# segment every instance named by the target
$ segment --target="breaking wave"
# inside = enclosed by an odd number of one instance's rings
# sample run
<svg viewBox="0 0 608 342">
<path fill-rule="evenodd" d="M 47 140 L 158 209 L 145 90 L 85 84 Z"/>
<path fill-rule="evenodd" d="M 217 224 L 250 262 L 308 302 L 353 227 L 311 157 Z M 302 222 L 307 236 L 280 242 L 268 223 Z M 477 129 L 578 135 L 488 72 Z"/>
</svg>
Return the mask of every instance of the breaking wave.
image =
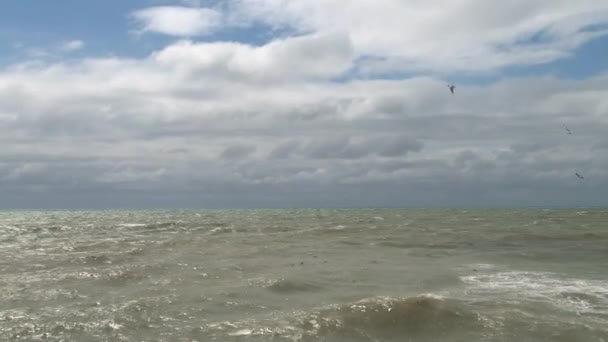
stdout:
<svg viewBox="0 0 608 342">
<path fill-rule="evenodd" d="M 556 274 L 545 272 L 532 272 L 511 271 L 465 276 L 460 279 L 467 285 L 467 295 L 479 298 L 503 299 L 504 301 L 523 300 L 532 303 L 542 303 L 553 306 L 564 311 L 573 312 L 577 314 L 592 314 L 605 315 L 607 325 L 608 323 L 608 282 L 597 280 L 588 280 L 568 278 L 563 278 Z"/>
<path fill-rule="evenodd" d="M 207 337 L 229 336 L 264 341 L 268 339 L 305 342 L 314 341 L 443 341 L 447 338 L 451 341 L 470 341 L 471 337 L 480 336 L 486 325 L 486 321 L 462 302 L 427 295 L 407 298 L 376 297 L 369 298 L 353 303 L 328 306 L 317 311 L 299 313 L 266 322 L 254 321 L 224 322 L 207 325 Z"/>
<path fill-rule="evenodd" d="M 452 340 L 457 340 L 483 330 L 483 319 L 460 301 L 444 299 L 432 296 L 420 296 L 406 298 L 391 298 L 383 297 L 366 299 L 352 304 L 339 305 L 305 316 L 300 323 L 302 330 L 301 341 L 308 341 L 329 338 L 333 340 L 337 338 L 344 338 L 355 341 L 400 340 L 423 337 L 427 340 L 439 340 L 443 337 L 448 337 Z"/>
</svg>

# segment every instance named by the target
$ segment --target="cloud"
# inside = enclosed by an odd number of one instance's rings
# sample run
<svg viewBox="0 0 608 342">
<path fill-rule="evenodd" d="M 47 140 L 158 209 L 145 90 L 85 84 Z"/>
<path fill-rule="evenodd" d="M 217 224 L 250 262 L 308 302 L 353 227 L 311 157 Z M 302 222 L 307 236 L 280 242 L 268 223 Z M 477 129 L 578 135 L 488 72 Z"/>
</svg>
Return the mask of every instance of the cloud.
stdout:
<svg viewBox="0 0 608 342">
<path fill-rule="evenodd" d="M 426 73 L 451 74 L 459 72 L 492 72 L 509 66 L 542 64 L 571 56 L 574 51 L 587 42 L 608 34 L 608 5 L 602 0 L 566 1 L 533 0 L 525 3 L 507 2 L 499 4 L 492 4 L 479 0 L 460 0 L 426 3 L 414 0 L 395 0 L 344 2 L 334 0 L 232 0 L 214 8 L 201 8 L 199 3 L 189 3 L 194 7 L 166 6 L 145 8 L 132 13 L 141 32 L 154 32 L 183 37 L 205 35 L 224 30 L 259 30 L 259 24 L 292 37 L 313 34 L 322 36 L 343 35 L 349 43 L 352 55 L 357 62 L 352 71 L 354 75 L 370 77 L 395 73 Z M 300 50 L 300 54 L 314 53 L 314 48 Z"/>
<path fill-rule="evenodd" d="M 73 40 L 71 41 L 67 41 L 62 44 L 61 49 L 65 51 L 76 51 L 82 49 L 85 45 L 85 43 L 83 41 L 79 40 Z"/>
<path fill-rule="evenodd" d="M 366 149 L 360 144 L 353 143 L 348 137 L 340 137 L 338 138 L 321 139 L 311 142 L 305 149 L 305 155 L 310 158 L 321 159 L 331 159 L 335 158 L 340 159 L 357 159 L 366 155 L 367 153 Z"/>
<path fill-rule="evenodd" d="M 238 145 L 233 145 L 226 148 L 221 154 L 221 158 L 226 159 L 241 159 L 246 157 L 255 152 L 256 149 L 255 146 L 240 144 Z"/>
<path fill-rule="evenodd" d="M 150 32 L 159 33 L 174 36 L 197 36 L 210 34 L 221 25 L 222 19 L 222 14 L 215 10 L 207 8 L 199 8 L 172 6 L 160 6 L 141 9 L 131 14 L 141 33 Z"/>
<path fill-rule="evenodd" d="M 608 4 L 603 0 L 570 1 L 564 0 L 552 1 L 544 0 L 492 3 L 482 0 L 448 0 L 431 2 L 394 0 L 345 2 L 337 0 L 236 0 L 231 3 L 231 14 L 235 21 L 254 23 L 261 22 L 276 28 L 287 28 L 301 33 L 342 31 L 348 33 L 358 56 L 375 58 L 361 60 L 360 71 L 366 74 L 384 74 L 392 72 L 417 72 L 424 70 L 444 73 L 458 71 L 487 71 L 512 65 L 527 65 L 544 63 L 569 56 L 572 51 L 586 42 L 599 36 L 608 34 Z"/>
<path fill-rule="evenodd" d="M 298 151 L 300 154 L 309 158 L 322 159 L 358 159 L 375 155 L 382 157 L 403 157 L 409 152 L 418 152 L 422 150 L 423 144 L 420 142 L 403 136 L 399 136 L 381 135 L 383 136 L 372 138 L 354 138 L 348 137 L 316 138 L 303 147 Z M 276 149 L 272 151 L 274 155 L 284 156 L 287 152 L 294 153 L 289 148 L 295 147 L 292 141 L 292 145 L 281 145 Z"/>
<path fill-rule="evenodd" d="M 441 78 L 423 73 L 406 78 L 380 79 L 352 76 L 363 66 L 360 57 L 376 49 L 389 59 L 414 58 L 422 67 L 437 68 L 436 60 L 424 57 L 427 52 L 445 48 L 445 54 L 456 54 L 471 42 L 466 34 L 452 46 L 448 39 L 428 42 L 413 48 L 412 56 L 392 31 L 378 37 L 379 42 L 365 42 L 357 27 L 344 26 L 352 16 L 377 31 L 390 29 L 374 17 L 384 6 L 364 7 L 365 2 L 344 5 L 344 17 L 336 17 L 336 27 L 329 27 L 323 16 L 333 5 L 326 1 L 327 11 L 295 17 L 298 11 L 317 10 L 318 2 L 282 2 L 283 7 L 273 19 L 255 12 L 243 19 L 268 21 L 283 26 L 281 19 L 300 30 L 296 36 L 285 35 L 262 44 L 216 41 L 177 40 L 141 58 L 77 58 L 59 62 L 30 60 L 0 68 L 0 176 L 1 206 L 82 206 L 232 206 L 378 206 L 580 204 L 607 204 L 603 190 L 608 184 L 608 157 L 605 152 L 608 123 L 608 74 L 580 80 L 560 79 L 552 76 L 504 77 L 483 86 L 460 84 L 456 95 L 450 94 Z M 486 26 L 491 30 L 520 22 L 516 14 L 528 18 L 528 11 L 520 10 L 502 17 L 474 18 L 455 31 L 470 32 Z M 566 2 L 556 2 L 556 12 L 584 13 L 588 1 L 570 8 Z M 419 2 L 410 10 L 423 12 L 435 5 Z M 383 0 L 390 10 L 403 11 L 400 3 Z M 279 11 L 274 2 L 256 10 Z M 586 175 L 585 183 L 575 178 L 574 171 Z M 562 127 L 565 123 L 575 133 L 568 136 Z M 401 27 L 390 13 L 385 20 Z M 484 32 L 479 46 L 490 44 Z M 359 14 L 363 8 L 369 9 L 369 19 Z M 411 20 L 413 29 L 427 24 Z M 572 27 L 580 28 L 579 21 L 570 18 Z M 539 10 L 526 4 L 521 6 L 535 13 Z M 441 13 L 439 24 L 451 14 Z M 570 32 L 568 26 L 551 30 Z M 595 22 L 582 15 L 580 22 Z"/>
<path fill-rule="evenodd" d="M 276 40 L 265 45 L 257 47 L 245 44 L 221 42 L 213 43 L 196 43 L 189 41 L 182 41 L 171 45 L 154 54 L 153 58 L 160 64 L 195 74 L 225 79 L 229 78 L 243 80 L 249 79 L 266 81 L 270 80 L 289 81 L 296 79 L 309 78 L 326 79 L 337 76 L 349 69 L 352 64 L 352 55 L 350 43 L 346 36 L 334 35 L 310 35 Z"/>
<path fill-rule="evenodd" d="M 287 158 L 293 154 L 298 150 L 299 146 L 299 142 L 292 140 L 288 140 L 280 143 L 275 147 L 273 148 L 269 155 L 269 159 L 283 159 Z"/>
<path fill-rule="evenodd" d="M 419 152 L 423 149 L 423 144 L 419 141 L 405 137 L 401 136 L 396 136 L 398 137 L 385 138 L 377 140 L 376 143 L 378 146 L 378 154 L 385 157 L 396 157 L 405 156 L 409 152 Z"/>
<path fill-rule="evenodd" d="M 140 183 L 157 182 L 161 181 L 166 172 L 165 168 L 157 168 L 152 170 L 148 170 L 139 168 L 134 169 L 130 166 L 125 168 L 120 168 L 116 170 L 109 170 L 99 175 L 99 177 L 95 180 L 101 183 L 123 183 L 136 182 Z"/>
</svg>

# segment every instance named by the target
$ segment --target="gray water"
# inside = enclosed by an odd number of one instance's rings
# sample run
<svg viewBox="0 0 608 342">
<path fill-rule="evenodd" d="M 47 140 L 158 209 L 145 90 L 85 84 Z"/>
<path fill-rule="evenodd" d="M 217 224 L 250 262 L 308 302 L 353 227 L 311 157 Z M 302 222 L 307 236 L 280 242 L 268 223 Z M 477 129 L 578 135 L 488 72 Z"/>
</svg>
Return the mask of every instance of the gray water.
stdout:
<svg viewBox="0 0 608 342">
<path fill-rule="evenodd" d="M 0 341 L 462 341 L 608 341 L 608 210 L 310 210 L 190 211 L 98 211 L 0 212 Z"/>
</svg>

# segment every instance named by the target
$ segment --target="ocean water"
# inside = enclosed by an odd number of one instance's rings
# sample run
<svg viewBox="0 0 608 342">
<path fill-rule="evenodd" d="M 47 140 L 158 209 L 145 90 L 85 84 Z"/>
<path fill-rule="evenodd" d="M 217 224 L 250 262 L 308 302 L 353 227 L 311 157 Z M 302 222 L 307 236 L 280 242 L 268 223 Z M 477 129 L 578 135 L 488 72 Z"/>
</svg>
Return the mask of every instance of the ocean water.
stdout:
<svg viewBox="0 0 608 342">
<path fill-rule="evenodd" d="M 0 341 L 477 341 L 608 341 L 608 210 L 375 210 L 307 210 L 95 211 L 0 211 Z"/>
</svg>

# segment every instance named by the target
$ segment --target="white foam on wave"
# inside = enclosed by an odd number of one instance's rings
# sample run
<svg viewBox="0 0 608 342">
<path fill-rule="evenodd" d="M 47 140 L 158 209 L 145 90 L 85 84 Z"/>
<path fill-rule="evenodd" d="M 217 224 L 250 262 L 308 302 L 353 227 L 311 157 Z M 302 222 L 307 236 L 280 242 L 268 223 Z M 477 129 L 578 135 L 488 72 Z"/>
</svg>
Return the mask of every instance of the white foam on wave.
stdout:
<svg viewBox="0 0 608 342">
<path fill-rule="evenodd" d="M 549 303 L 563 310 L 575 312 L 579 314 L 585 313 L 608 314 L 608 281 L 578 279 L 561 277 L 557 274 L 546 272 L 534 272 L 511 271 L 488 274 L 483 274 L 464 276 L 460 278 L 467 286 L 466 293 L 476 297 L 489 295 L 493 297 L 497 296 L 515 299 L 521 298 Z"/>
<path fill-rule="evenodd" d="M 146 225 L 147 224 L 139 223 L 121 223 L 123 224 L 119 224 L 119 226 L 124 227 L 129 227 L 127 228 L 136 227 L 141 227 Z"/>
<path fill-rule="evenodd" d="M 231 336 L 247 336 L 252 335 L 253 331 L 252 329 L 241 329 L 234 332 L 229 333 L 228 335 Z"/>
</svg>

